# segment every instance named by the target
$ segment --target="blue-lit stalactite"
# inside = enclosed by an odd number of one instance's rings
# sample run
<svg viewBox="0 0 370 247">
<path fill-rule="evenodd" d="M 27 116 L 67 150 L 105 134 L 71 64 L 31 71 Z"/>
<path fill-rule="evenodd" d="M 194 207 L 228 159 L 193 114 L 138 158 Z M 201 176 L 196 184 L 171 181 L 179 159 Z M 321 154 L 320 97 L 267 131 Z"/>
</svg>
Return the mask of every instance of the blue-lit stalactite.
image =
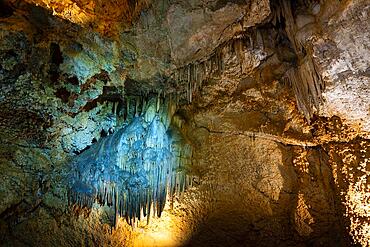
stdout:
<svg viewBox="0 0 370 247">
<path fill-rule="evenodd" d="M 115 213 L 113 225 L 116 225 L 118 216 L 126 218 L 127 222 L 132 225 L 143 216 L 149 221 L 150 217 L 154 215 L 160 217 L 165 205 L 167 196 L 173 197 L 177 193 L 182 193 L 191 183 L 191 177 L 186 173 L 191 162 L 192 150 L 190 146 L 175 127 L 170 127 L 171 120 L 176 106 L 172 100 L 166 100 L 162 104 L 159 98 L 153 98 L 147 102 L 141 103 L 141 112 L 138 111 L 138 105 L 131 106 L 127 100 L 126 119 L 122 127 L 112 134 L 104 138 L 76 157 L 71 164 L 72 169 L 69 179 L 69 200 L 70 204 L 91 208 L 96 203 L 112 207 Z M 142 101 L 136 101 L 137 105 Z M 133 107 L 134 111 L 129 111 Z"/>
</svg>

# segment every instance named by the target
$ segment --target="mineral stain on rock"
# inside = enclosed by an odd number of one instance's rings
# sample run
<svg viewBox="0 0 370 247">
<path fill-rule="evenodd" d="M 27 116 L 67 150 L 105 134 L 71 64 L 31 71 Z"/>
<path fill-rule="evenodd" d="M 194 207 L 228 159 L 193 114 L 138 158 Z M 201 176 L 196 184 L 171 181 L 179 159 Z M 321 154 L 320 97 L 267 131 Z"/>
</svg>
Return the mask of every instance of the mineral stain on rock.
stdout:
<svg viewBox="0 0 370 247">
<path fill-rule="evenodd" d="M 370 192 L 369 186 L 370 151 L 369 52 L 370 6 L 367 0 L 329 1 L 306 0 L 252 1 L 196 0 L 189 1 L 103 0 L 0 0 L 0 172 L 0 246 L 370 246 Z"/>
</svg>

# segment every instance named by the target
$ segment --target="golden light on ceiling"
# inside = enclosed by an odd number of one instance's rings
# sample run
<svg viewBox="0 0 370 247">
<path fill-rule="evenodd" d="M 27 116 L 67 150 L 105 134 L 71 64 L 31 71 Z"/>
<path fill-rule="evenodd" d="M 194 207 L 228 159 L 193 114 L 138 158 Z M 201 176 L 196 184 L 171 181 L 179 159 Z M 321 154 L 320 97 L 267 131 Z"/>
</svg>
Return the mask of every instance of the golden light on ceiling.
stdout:
<svg viewBox="0 0 370 247">
<path fill-rule="evenodd" d="M 113 32 L 116 27 L 126 28 L 130 26 L 135 19 L 139 16 L 141 11 L 149 5 L 149 0 L 71 0 L 26 0 L 26 2 L 51 10 L 54 15 L 71 22 L 83 26 L 88 26 L 100 32 L 105 33 Z"/>
</svg>

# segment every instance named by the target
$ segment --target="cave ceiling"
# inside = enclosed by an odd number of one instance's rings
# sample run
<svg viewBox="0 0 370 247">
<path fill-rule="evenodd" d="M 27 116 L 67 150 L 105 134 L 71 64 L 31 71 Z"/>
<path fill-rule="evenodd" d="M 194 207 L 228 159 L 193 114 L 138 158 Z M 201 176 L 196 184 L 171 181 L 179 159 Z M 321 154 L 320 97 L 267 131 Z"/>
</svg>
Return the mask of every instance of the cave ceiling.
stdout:
<svg viewBox="0 0 370 247">
<path fill-rule="evenodd" d="M 210 60 L 228 60 L 234 51 L 242 70 L 222 73 L 237 84 L 254 73 L 270 78 L 261 78 L 262 84 L 287 76 L 293 87 L 299 109 L 308 120 L 314 115 L 329 117 L 337 115 L 354 124 L 362 124 L 362 129 L 368 130 L 368 122 L 362 115 L 368 116 L 366 94 L 368 59 L 366 59 L 366 42 L 369 31 L 364 31 L 352 42 L 341 42 L 352 38 L 344 32 L 339 32 L 341 36 L 335 35 L 341 27 L 339 23 L 344 22 L 348 29 L 355 31 L 366 18 L 366 8 L 362 10 L 363 14 L 354 16 L 358 4 L 352 8 L 350 3 L 319 4 L 314 1 L 310 2 L 300 1 L 294 6 L 266 1 L 141 1 L 33 1 L 4 1 L 16 13 L 9 21 L 18 22 L 13 26 L 36 37 L 47 33 L 49 40 L 38 40 L 39 46 L 47 46 L 53 41 L 58 44 L 63 60 L 58 68 L 63 76 L 76 76 L 82 84 L 103 70 L 109 74 L 110 83 L 114 85 L 126 80 L 130 91 L 155 91 L 159 88 L 163 91 L 172 91 L 187 90 L 180 83 L 190 79 L 178 78 L 185 73 L 195 74 L 196 78 L 195 88 L 206 78 L 214 77 L 216 73 L 207 73 L 211 66 L 205 63 Z M 293 82 L 300 79 L 296 77 L 313 77 L 307 81 L 305 88 L 297 88 Z M 346 5 L 348 9 L 345 16 L 337 16 L 332 13 Z M 355 110 L 346 106 L 350 98 L 358 102 L 359 108 Z M 349 72 L 353 69 L 351 81 L 341 76 Z M 348 65 L 343 62 L 347 58 L 352 58 L 355 64 Z M 344 97 L 341 93 L 346 88 L 352 93 Z M 336 54 L 335 59 L 327 59 L 325 54 Z M 346 22 L 346 18 L 351 18 L 351 22 Z M 274 66 L 272 74 L 269 67 Z M 287 11 L 293 7 L 295 11 Z"/>
<path fill-rule="evenodd" d="M 247 246 L 253 242 L 264 246 L 295 246 L 307 244 L 316 246 L 370 246 L 369 204 L 370 72 L 370 6 L 367 0 L 320 1 L 316 0 L 0 0 L 0 162 L 4 184 L 0 188 L 0 241 L 9 241 L 9 246 L 34 245 L 41 242 L 46 246 L 129 246 L 134 242 L 139 246 L 158 241 L 158 246 L 186 246 L 223 245 Z M 150 211 L 153 200 L 157 206 L 156 212 L 162 218 L 154 218 L 150 227 L 131 222 Z M 130 227 L 115 217 L 127 218 Z M 27 228 L 32 229 L 32 234 L 22 236 Z M 151 151 L 154 158 L 148 158 L 145 151 Z M 159 178 L 163 169 L 168 177 Z M 45 237 L 39 232 L 47 232 L 51 236 Z M 170 198 L 166 199 L 168 183 Z"/>
</svg>

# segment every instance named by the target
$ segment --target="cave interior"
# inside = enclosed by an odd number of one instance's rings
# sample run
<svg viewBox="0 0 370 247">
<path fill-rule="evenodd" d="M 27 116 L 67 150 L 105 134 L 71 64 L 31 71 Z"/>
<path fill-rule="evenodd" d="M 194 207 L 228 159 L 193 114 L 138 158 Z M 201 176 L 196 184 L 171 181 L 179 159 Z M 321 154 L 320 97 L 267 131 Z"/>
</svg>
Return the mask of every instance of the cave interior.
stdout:
<svg viewBox="0 0 370 247">
<path fill-rule="evenodd" d="M 283 246 L 353 246 L 370 247 L 370 3 L 366 0 L 53 0 L 0 0 L 0 246 Z"/>
</svg>

